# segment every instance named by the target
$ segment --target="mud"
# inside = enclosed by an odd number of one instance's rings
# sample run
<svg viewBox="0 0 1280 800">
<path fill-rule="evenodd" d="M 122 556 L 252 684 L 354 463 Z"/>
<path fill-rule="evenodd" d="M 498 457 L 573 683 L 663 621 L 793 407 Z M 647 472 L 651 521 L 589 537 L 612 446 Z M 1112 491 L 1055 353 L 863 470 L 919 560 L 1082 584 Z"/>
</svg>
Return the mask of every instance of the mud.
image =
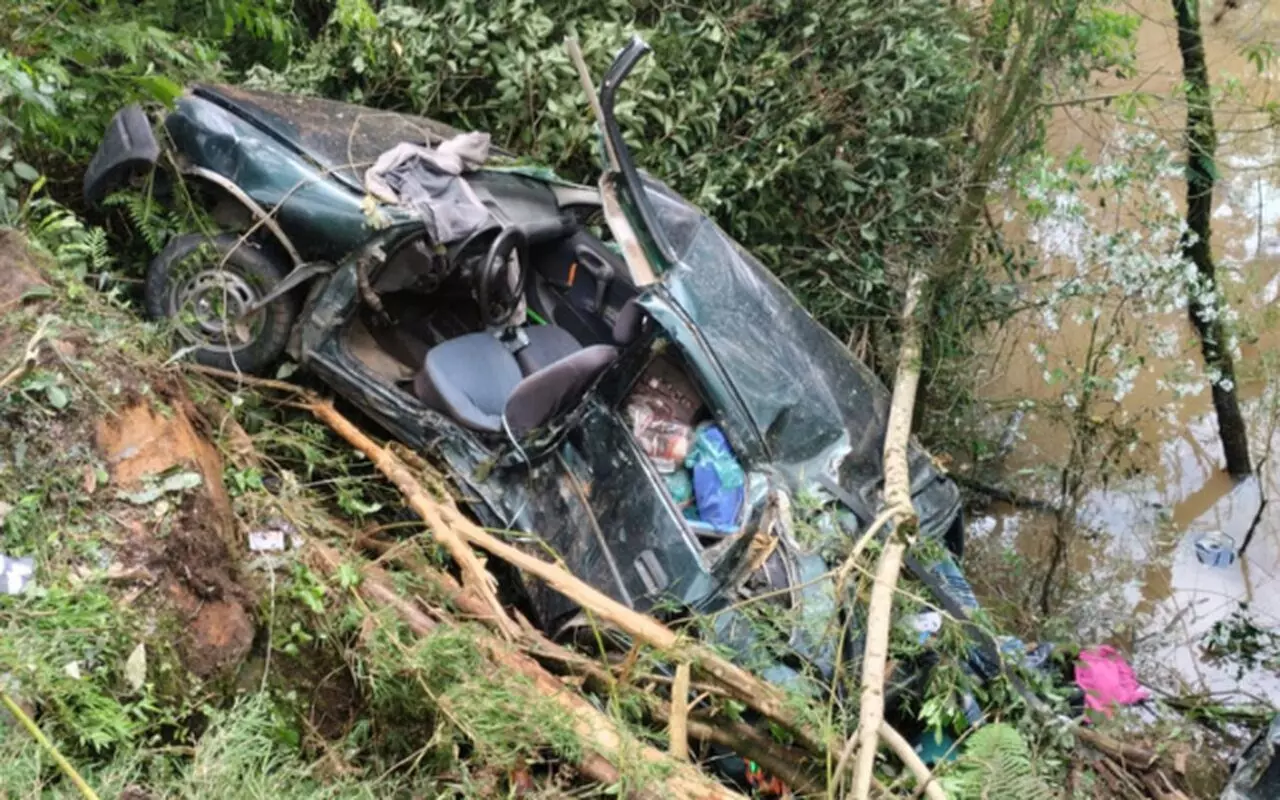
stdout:
<svg viewBox="0 0 1280 800">
<path fill-rule="evenodd" d="M 46 285 L 40 274 L 31 261 L 25 240 L 17 231 L 0 228 L 0 278 L 0 314 L 20 304 L 24 298 L 37 289 Z"/>
<path fill-rule="evenodd" d="M 180 468 L 192 469 L 200 473 L 203 479 L 202 488 L 212 503 L 215 514 L 212 519 L 220 536 L 230 533 L 232 517 L 230 502 L 222 482 L 222 464 L 220 455 L 210 441 L 198 432 L 192 420 L 201 418 L 182 393 L 174 391 L 175 401 L 164 415 L 149 402 L 137 401 L 100 419 L 95 430 L 95 444 L 110 469 L 113 485 L 129 489 L 141 487 L 144 478 Z"/>
</svg>

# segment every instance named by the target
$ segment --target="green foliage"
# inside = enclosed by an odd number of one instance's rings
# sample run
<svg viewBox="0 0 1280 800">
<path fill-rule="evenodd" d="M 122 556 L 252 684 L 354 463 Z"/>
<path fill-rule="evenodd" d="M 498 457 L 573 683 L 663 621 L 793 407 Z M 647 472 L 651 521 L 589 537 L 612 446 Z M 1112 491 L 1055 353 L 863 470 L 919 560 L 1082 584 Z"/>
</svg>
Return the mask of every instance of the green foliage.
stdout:
<svg viewBox="0 0 1280 800">
<path fill-rule="evenodd" d="M 482 762 L 512 766 L 522 757 L 534 758 L 543 744 L 572 762 L 581 757 L 580 745 L 566 711 L 525 683 L 525 679 L 498 672 L 477 647 L 475 634 L 465 626 L 443 627 L 423 638 L 412 637 L 398 622 L 383 615 L 378 621 L 359 671 L 370 690 L 374 709 L 389 721 L 403 720 L 384 733 L 384 747 L 403 749 L 404 756 L 413 753 L 425 744 L 417 735 L 418 726 L 435 718 L 436 724 L 446 724 L 431 741 L 437 758 L 450 758 L 455 746 L 469 745 Z"/>
<path fill-rule="evenodd" d="M 108 207 L 119 207 L 125 210 L 133 227 L 143 239 L 152 254 L 158 254 L 171 237 L 191 229 L 184 226 L 179 214 L 166 208 L 155 200 L 150 192 L 125 190 L 114 193 L 103 200 L 103 204 Z"/>
<path fill-rule="evenodd" d="M 42 169 L 88 160 L 113 114 L 125 103 L 136 101 L 163 104 L 171 102 L 187 79 L 216 72 L 221 55 L 198 25 L 185 30 L 172 28 L 174 14 L 161 3 L 94 2 L 40 0 L 27 3 L 10 3 L 0 8 L 0 133 L 7 127 L 24 137 L 19 144 Z"/>
<path fill-rule="evenodd" d="M 102 228 L 86 226 L 81 219 L 66 208 L 46 197 L 40 197 L 28 203 L 26 221 L 27 232 L 33 244 L 50 255 L 72 278 L 83 279 L 92 275 L 102 275 L 111 269 L 114 263 L 106 233 Z"/>
<path fill-rule="evenodd" d="M 368 798 L 385 797 L 388 790 L 375 780 L 356 781 L 349 777 L 321 781 L 309 765 L 297 757 L 297 752 L 282 741 L 279 728 L 282 723 L 267 694 L 254 694 L 226 710 L 214 712 L 193 758 L 176 782 L 172 796 L 204 800 L 233 799 L 257 797 L 312 799 L 335 798 Z"/>
<path fill-rule="evenodd" d="M 949 795 L 958 798 L 985 798 L 989 800 L 1056 800 L 1058 795 L 1039 774 L 1027 742 L 1016 728 L 1004 723 L 992 723 L 979 729 L 968 738 L 963 754 L 940 781 Z"/>
<path fill-rule="evenodd" d="M 1280 667 L 1280 634 L 1258 623 L 1249 609 L 1247 603 L 1242 603 L 1229 617 L 1216 621 L 1203 638 L 1203 648 L 1206 657 L 1213 661 L 1225 661 L 1235 667 L 1236 680 L 1240 680 L 1249 671 L 1260 668 L 1272 673 Z"/>
<path fill-rule="evenodd" d="M 973 70 L 960 14 L 927 0 L 844 0 L 748 7 L 725 1 L 703 4 L 608 2 L 543 3 L 526 0 L 498 3 L 457 0 L 428 7 L 392 2 L 380 8 L 377 25 L 333 23 L 283 71 L 252 70 L 253 83 L 437 116 L 462 127 L 488 130 L 507 148 L 531 155 L 571 178 L 593 180 L 598 163 L 593 123 L 562 40 L 575 32 L 597 78 L 634 29 L 656 49 L 620 97 L 618 116 L 641 164 L 713 214 L 723 226 L 780 272 L 818 315 L 842 333 L 859 318 L 882 318 L 890 303 L 885 258 L 908 258 L 926 248 L 947 223 Z"/>
</svg>

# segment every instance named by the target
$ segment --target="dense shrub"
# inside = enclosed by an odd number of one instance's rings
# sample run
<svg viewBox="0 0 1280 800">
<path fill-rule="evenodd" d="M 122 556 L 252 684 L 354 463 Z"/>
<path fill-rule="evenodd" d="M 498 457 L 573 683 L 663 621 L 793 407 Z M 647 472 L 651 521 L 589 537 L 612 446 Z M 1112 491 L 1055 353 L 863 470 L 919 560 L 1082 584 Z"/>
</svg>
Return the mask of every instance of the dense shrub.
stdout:
<svg viewBox="0 0 1280 800">
<path fill-rule="evenodd" d="M 892 316 L 884 263 L 922 258 L 947 224 L 965 144 L 961 139 L 973 72 L 970 47 L 958 11 L 932 0 L 820 0 L 808 3 L 719 1 L 693 5 L 665 0 L 451 1 L 434 4 L 387 3 L 373 18 L 347 8 L 284 71 L 252 70 L 250 79 L 259 85 L 338 97 L 370 105 L 425 113 L 459 125 L 492 131 L 497 142 L 551 164 L 571 178 L 592 179 L 596 163 L 591 117 L 562 41 L 575 32 L 597 77 L 633 31 L 641 34 L 656 50 L 621 95 L 619 114 L 640 163 L 713 214 L 725 227 L 784 277 L 814 312 L 842 335 L 861 319 Z"/>
</svg>

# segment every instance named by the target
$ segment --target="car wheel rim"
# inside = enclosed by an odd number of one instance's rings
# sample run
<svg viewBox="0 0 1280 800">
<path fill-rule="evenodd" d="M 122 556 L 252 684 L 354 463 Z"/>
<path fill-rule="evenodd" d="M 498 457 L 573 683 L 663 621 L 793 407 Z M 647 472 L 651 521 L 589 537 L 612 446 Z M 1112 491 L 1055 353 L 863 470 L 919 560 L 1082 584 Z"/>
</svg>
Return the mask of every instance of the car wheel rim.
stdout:
<svg viewBox="0 0 1280 800">
<path fill-rule="evenodd" d="M 177 283 L 170 297 L 170 314 L 183 338 L 195 345 L 211 346 L 234 351 L 249 346 L 261 331 L 262 310 L 246 317 L 243 313 L 261 296 L 243 276 L 226 269 L 207 269 L 186 276 Z"/>
</svg>

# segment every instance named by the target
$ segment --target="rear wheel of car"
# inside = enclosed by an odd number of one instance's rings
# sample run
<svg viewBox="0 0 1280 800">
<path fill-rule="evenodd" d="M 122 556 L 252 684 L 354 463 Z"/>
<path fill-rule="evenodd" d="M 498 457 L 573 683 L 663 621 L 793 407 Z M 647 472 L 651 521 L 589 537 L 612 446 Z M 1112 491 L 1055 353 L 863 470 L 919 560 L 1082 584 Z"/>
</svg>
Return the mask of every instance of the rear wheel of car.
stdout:
<svg viewBox="0 0 1280 800">
<path fill-rule="evenodd" d="M 270 292 L 284 277 L 288 267 L 265 251 L 233 233 L 212 236 L 189 234 L 175 237 L 148 266 L 144 291 L 146 310 L 153 319 L 170 321 L 174 328 L 177 349 L 188 352 L 197 363 L 228 370 L 261 373 L 271 366 L 282 354 L 298 311 L 296 299 L 287 294 L 246 317 L 243 311 Z"/>
</svg>

